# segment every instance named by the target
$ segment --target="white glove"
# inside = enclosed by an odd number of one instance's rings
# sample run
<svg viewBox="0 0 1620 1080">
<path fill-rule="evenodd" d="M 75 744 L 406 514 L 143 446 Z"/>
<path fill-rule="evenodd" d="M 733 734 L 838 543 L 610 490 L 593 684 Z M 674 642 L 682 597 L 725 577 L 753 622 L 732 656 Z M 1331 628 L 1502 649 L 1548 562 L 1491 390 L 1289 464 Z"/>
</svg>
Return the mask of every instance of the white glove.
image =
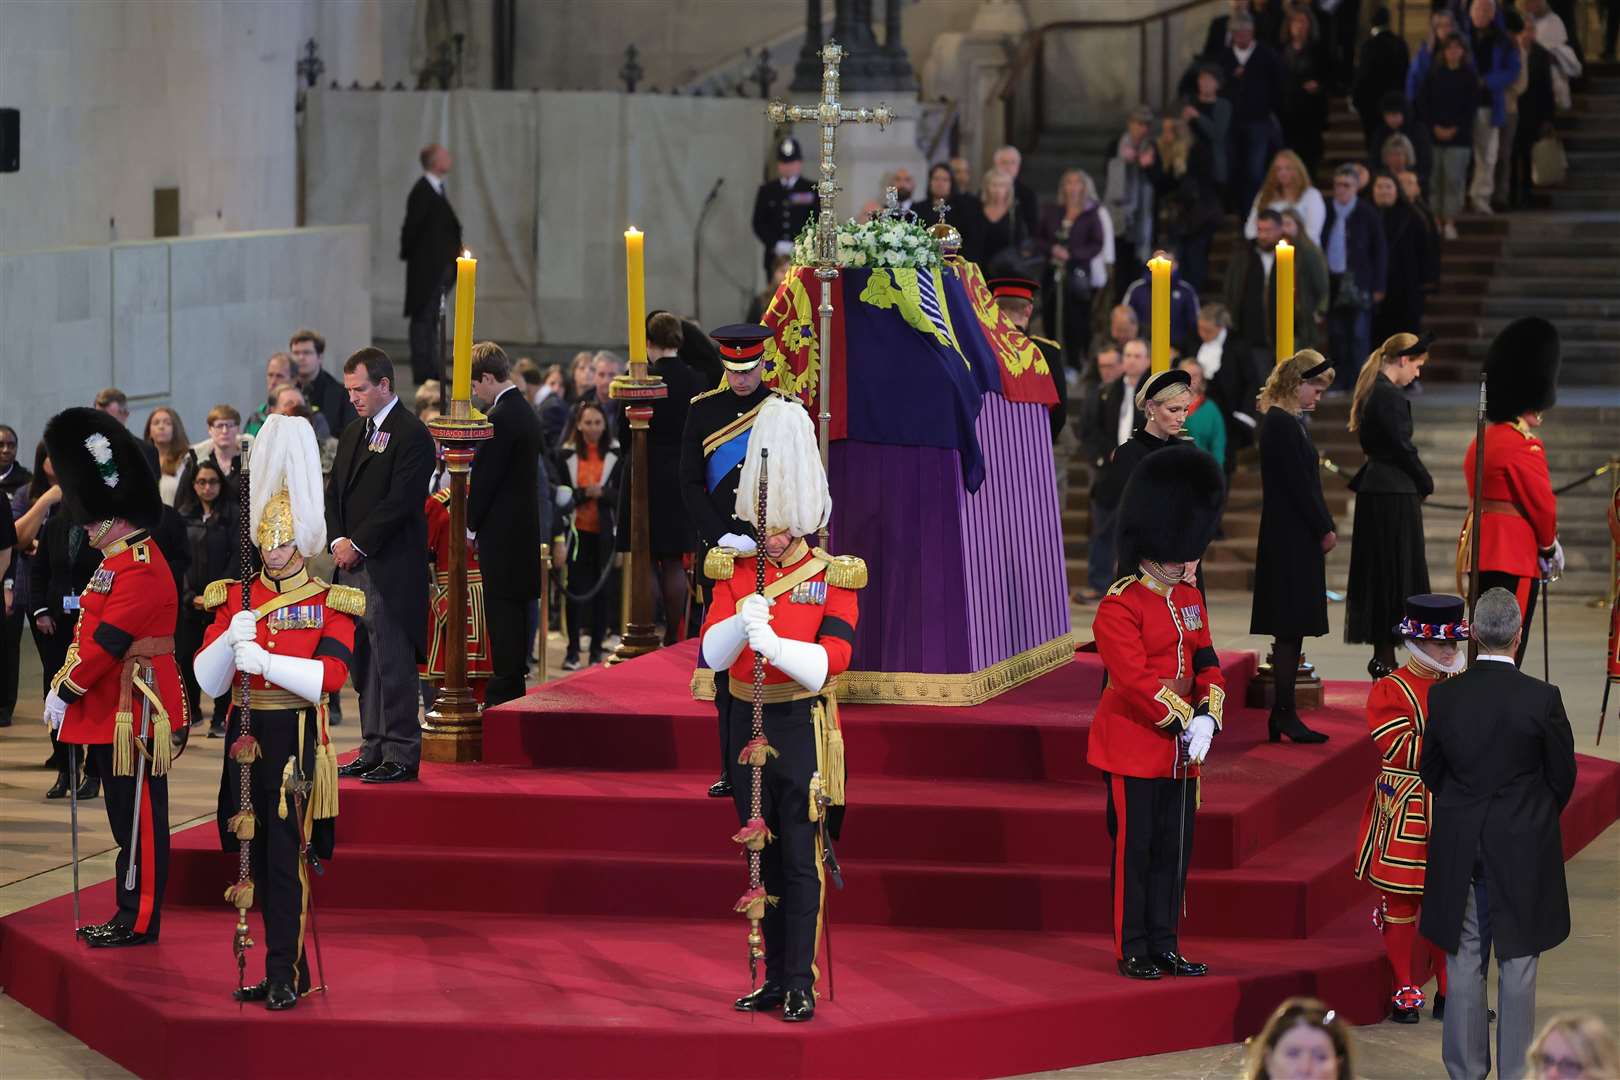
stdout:
<svg viewBox="0 0 1620 1080">
<path fill-rule="evenodd" d="M 48 693 L 44 707 L 44 721 L 48 728 L 54 731 L 60 729 L 64 720 L 68 705 L 53 689 Z"/>
<path fill-rule="evenodd" d="M 745 622 L 749 646 L 767 661 L 774 663 L 780 658 L 782 650 L 782 641 L 768 623 L 763 621 L 750 625 Z"/>
<path fill-rule="evenodd" d="M 738 609 L 738 613 L 746 629 L 751 629 L 757 625 L 767 625 L 770 620 L 769 611 L 774 602 L 755 592 L 745 598 Z"/>
<path fill-rule="evenodd" d="M 1550 556 L 1538 558 L 1538 565 L 1543 577 L 1554 577 L 1560 575 L 1565 567 L 1565 556 L 1560 541 L 1556 538 Z"/>
<path fill-rule="evenodd" d="M 251 611 L 241 611 L 232 616 L 227 632 L 230 643 L 234 645 L 239 642 L 254 642 L 256 638 L 257 618 Z"/>
<path fill-rule="evenodd" d="M 1211 745 L 1215 731 L 1215 724 L 1213 718 L 1207 714 L 1197 714 L 1191 720 L 1187 730 L 1183 737 L 1187 742 L 1189 759 L 1196 764 L 1203 764 Z"/>
<path fill-rule="evenodd" d="M 750 556 L 755 554 L 757 550 L 757 543 L 750 537 L 733 533 L 726 533 L 719 539 L 718 546 L 731 549 L 740 556 Z"/>
<path fill-rule="evenodd" d="M 746 639 L 746 632 L 741 615 L 733 615 L 714 624 L 704 633 L 701 646 L 704 659 L 711 669 L 724 672 L 736 660 Z"/>
<path fill-rule="evenodd" d="M 235 667 L 238 671 L 252 675 L 264 675 L 268 670 L 271 657 L 268 651 L 254 642 L 237 642 L 233 647 Z"/>
</svg>

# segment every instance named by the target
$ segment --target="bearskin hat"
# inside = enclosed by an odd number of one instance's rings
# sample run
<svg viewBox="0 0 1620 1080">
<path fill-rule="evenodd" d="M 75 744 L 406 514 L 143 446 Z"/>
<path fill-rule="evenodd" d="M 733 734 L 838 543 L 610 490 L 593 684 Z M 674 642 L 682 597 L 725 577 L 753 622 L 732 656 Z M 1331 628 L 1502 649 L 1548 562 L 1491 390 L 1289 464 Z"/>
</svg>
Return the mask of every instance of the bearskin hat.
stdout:
<svg viewBox="0 0 1620 1080">
<path fill-rule="evenodd" d="M 1218 527 L 1225 495 L 1224 470 L 1211 455 L 1189 443 L 1179 443 L 1147 455 L 1136 465 L 1125 487 L 1117 514 L 1119 573 L 1132 574 L 1140 561 L 1183 562 L 1202 558 Z"/>
<path fill-rule="evenodd" d="M 98 409 L 62 409 L 45 426 L 45 452 L 50 455 L 57 482 L 62 485 L 62 501 L 72 519 L 81 526 L 116 517 L 147 530 L 154 527 L 163 513 L 163 501 L 158 495 L 158 484 L 139 441 L 114 418 Z"/>
<path fill-rule="evenodd" d="M 1491 343 L 1485 364 L 1487 418 L 1493 422 L 1511 421 L 1526 412 L 1546 410 L 1556 402 L 1556 385 L 1560 360 L 1560 341 L 1556 328 L 1544 318 L 1531 316 L 1517 319 L 1502 330 Z"/>
</svg>

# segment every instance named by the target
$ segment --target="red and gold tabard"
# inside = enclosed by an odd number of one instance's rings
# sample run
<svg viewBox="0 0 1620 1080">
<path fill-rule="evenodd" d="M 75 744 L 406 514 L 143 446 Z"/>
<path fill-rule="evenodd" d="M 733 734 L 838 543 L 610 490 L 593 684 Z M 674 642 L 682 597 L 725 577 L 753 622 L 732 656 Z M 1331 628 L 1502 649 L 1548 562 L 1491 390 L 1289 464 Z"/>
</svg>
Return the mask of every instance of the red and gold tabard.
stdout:
<svg viewBox="0 0 1620 1080">
<path fill-rule="evenodd" d="M 257 619 L 255 640 L 271 654 L 320 660 L 324 669 L 322 689 L 326 694 L 340 689 L 348 677 L 355 637 L 355 617 L 364 613 L 364 593 L 352 587 L 330 585 L 302 570 L 286 578 L 274 581 L 261 573 L 251 583 L 250 602 Z M 232 618 L 240 611 L 240 581 L 224 579 L 210 583 L 204 593 L 204 607 L 215 613 L 213 623 L 205 630 L 202 647 L 206 648 L 228 629 Z M 266 683 L 263 677 L 255 674 L 250 680 L 253 711 L 281 709 L 299 710 L 317 707 L 279 687 Z M 328 745 L 323 702 L 317 708 L 321 716 L 320 746 Z M 233 681 L 233 700 L 238 695 Z"/>
<path fill-rule="evenodd" d="M 139 530 L 106 547 L 101 562 L 80 597 L 80 613 L 65 661 L 52 680 L 52 688 L 69 705 L 58 738 L 67 743 L 94 745 L 115 743 L 115 728 L 141 712 L 143 692 L 131 681 L 137 661 L 150 663 L 155 677 L 150 689 L 159 700 L 150 711 L 155 730 L 160 723 L 177 730 L 188 722 L 186 697 L 173 653 L 178 601 L 172 573 L 162 553 L 146 531 Z"/>
<path fill-rule="evenodd" d="M 1480 569 L 1529 578 L 1539 577 L 1538 554 L 1552 548 L 1557 537 L 1557 504 L 1552 489 L 1543 443 L 1520 421 L 1491 424 L 1485 430 L 1485 462 L 1480 525 Z M 1471 500 L 1475 479 L 1475 443 L 1471 440 L 1464 454 L 1463 469 Z M 1466 520 L 1459 544 L 1459 572 L 1466 573 L 1469 565 L 1468 526 Z"/>
<path fill-rule="evenodd" d="M 447 487 L 427 497 L 425 506 L 428 534 L 428 554 L 433 566 L 434 580 L 430 597 L 427 661 L 419 666 L 420 675 L 430 682 L 442 682 L 446 674 L 446 652 L 449 634 L 450 516 L 449 509 L 450 491 Z M 467 678 L 479 700 L 483 699 L 484 685 L 493 672 L 485 612 L 482 574 L 475 542 L 469 541 L 467 547 Z"/>
<path fill-rule="evenodd" d="M 1207 712 L 1221 730 L 1225 688 L 1203 598 L 1194 586 L 1179 582 L 1169 586 L 1145 573 L 1117 581 L 1100 603 L 1092 626 L 1097 648 L 1107 670 L 1107 682 L 1089 733 L 1087 761 L 1107 773 L 1136 778 L 1172 778 L 1175 774 L 1176 740 L 1195 713 Z"/>
<path fill-rule="evenodd" d="M 1402 668 L 1375 682 L 1366 705 L 1369 730 L 1383 762 L 1367 801 L 1359 829 L 1353 875 L 1387 893 L 1422 895 L 1425 875 L 1427 839 L 1432 812 L 1432 795 L 1422 783 L 1419 772 L 1429 690 L 1447 676 L 1413 658 Z"/>
<path fill-rule="evenodd" d="M 849 667 L 858 615 L 858 603 L 855 590 L 865 584 L 865 565 L 858 559 L 834 556 L 799 539 L 785 554 L 781 562 L 765 559 L 765 597 L 775 602 L 771 610 L 771 628 L 780 638 L 814 642 L 827 649 L 827 686 Z M 715 579 L 713 596 L 703 628 L 706 633 L 711 626 L 738 612 L 742 601 L 756 590 L 756 557 L 736 558 L 729 573 L 709 571 Z M 738 698 L 745 698 L 753 677 L 754 651 L 745 643 L 729 671 Z M 767 687 L 794 681 L 767 661 L 763 676 Z M 711 559 L 721 549 L 711 549 Z"/>
</svg>

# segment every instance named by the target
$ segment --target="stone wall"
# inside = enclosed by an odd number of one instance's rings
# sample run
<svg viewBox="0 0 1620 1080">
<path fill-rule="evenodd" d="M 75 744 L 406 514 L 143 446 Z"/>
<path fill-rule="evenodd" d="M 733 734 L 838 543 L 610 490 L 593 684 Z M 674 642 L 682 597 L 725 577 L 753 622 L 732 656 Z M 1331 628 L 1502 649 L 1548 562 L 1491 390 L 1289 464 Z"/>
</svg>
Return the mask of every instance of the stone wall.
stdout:
<svg viewBox="0 0 1620 1080">
<path fill-rule="evenodd" d="M 66 406 L 91 404 L 98 389 L 115 384 L 131 397 L 131 427 L 139 433 L 151 408 L 168 404 L 179 412 L 193 441 L 206 436 L 202 421 L 213 404 L 228 402 L 246 414 L 261 404 L 264 361 L 300 326 L 315 326 L 327 337 L 326 366 L 336 374 L 348 352 L 371 342 L 368 239 L 364 226 L 245 233 L 0 254 L 0 420 L 19 429 L 21 458 L 29 463 L 47 418 Z"/>
</svg>

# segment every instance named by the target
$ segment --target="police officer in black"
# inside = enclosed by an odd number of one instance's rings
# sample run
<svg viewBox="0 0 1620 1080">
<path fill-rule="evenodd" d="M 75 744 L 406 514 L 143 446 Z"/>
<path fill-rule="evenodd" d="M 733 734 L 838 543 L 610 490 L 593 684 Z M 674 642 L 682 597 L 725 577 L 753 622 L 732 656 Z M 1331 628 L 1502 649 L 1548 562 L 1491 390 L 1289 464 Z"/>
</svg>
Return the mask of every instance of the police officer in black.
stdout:
<svg viewBox="0 0 1620 1080">
<path fill-rule="evenodd" d="M 819 212 L 819 199 L 815 186 L 802 176 L 802 150 L 798 141 L 790 135 L 777 146 L 777 180 L 764 182 L 757 191 L 752 219 L 753 231 L 764 247 L 763 264 L 768 279 L 774 256 L 791 254 L 793 242 L 806 223 Z"/>
<path fill-rule="evenodd" d="M 755 324 L 734 324 L 715 329 L 710 336 L 717 345 L 725 372 L 725 384 L 692 398 L 683 431 L 680 470 L 681 491 L 699 542 L 698 566 L 705 566 L 710 550 L 723 547 L 741 556 L 753 555 L 757 546 L 752 524 L 735 517 L 736 490 L 752 426 L 763 402 L 778 392 L 762 384 L 765 343 L 773 335 L 769 328 Z M 727 751 L 726 673 L 715 672 L 720 737 L 721 767 L 718 780 L 709 789 L 710 797 L 729 798 L 732 794 L 728 773 L 732 755 Z M 705 599 L 711 594 L 712 582 L 702 576 Z"/>
</svg>

